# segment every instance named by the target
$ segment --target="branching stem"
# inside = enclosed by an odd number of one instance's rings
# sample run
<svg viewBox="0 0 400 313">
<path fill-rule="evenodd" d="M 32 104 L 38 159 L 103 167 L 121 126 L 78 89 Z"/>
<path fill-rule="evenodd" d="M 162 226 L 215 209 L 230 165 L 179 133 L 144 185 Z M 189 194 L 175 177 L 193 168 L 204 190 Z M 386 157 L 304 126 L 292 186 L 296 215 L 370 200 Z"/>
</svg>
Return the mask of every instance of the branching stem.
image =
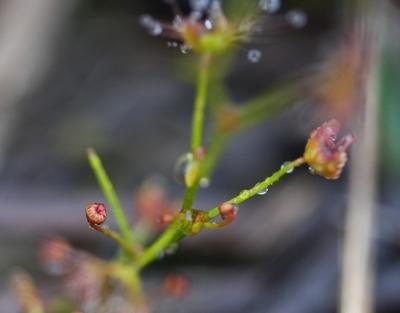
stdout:
<svg viewBox="0 0 400 313">
<path fill-rule="evenodd" d="M 98 182 L 103 192 L 103 193 L 109 204 L 118 226 L 121 232 L 123 239 L 128 243 L 132 243 L 133 239 L 130 227 L 118 197 L 112 184 L 105 170 L 99 157 L 93 149 L 88 149 L 88 156 L 89 162 L 94 172 Z"/>
<path fill-rule="evenodd" d="M 204 113 L 206 104 L 207 94 L 207 89 L 209 78 L 209 67 L 211 58 L 210 54 L 201 55 L 201 59 L 198 77 L 197 79 L 195 100 L 194 105 L 192 123 L 192 129 L 191 148 L 193 152 L 202 145 L 202 137 L 204 121 Z"/>
<path fill-rule="evenodd" d="M 252 188 L 243 190 L 235 197 L 225 202 L 230 203 L 234 205 L 238 205 L 241 203 L 258 194 L 280 180 L 280 178 L 286 174 L 291 172 L 295 167 L 301 166 L 304 162 L 304 158 L 299 158 L 294 161 L 285 163 L 284 163 L 280 169 L 273 174 L 262 181 L 253 186 Z M 220 215 L 219 208 L 220 207 L 216 207 L 208 211 L 207 215 L 210 220 Z"/>
</svg>

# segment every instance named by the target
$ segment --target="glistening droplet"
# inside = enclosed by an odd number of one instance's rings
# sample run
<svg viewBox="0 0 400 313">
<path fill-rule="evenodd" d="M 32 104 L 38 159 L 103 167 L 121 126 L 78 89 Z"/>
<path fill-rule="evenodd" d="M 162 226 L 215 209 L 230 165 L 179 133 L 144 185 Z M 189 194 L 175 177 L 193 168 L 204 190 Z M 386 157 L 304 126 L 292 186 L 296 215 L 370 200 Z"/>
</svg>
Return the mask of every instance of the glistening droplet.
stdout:
<svg viewBox="0 0 400 313">
<path fill-rule="evenodd" d="M 171 255 L 175 254 L 178 249 L 179 246 L 178 243 L 174 243 L 172 244 L 165 250 L 165 254 L 167 255 Z"/>
<path fill-rule="evenodd" d="M 210 185 L 210 180 L 208 178 L 204 177 L 200 179 L 199 184 L 201 188 L 208 188 Z"/>
<path fill-rule="evenodd" d="M 250 49 L 247 54 L 247 56 L 248 60 L 252 63 L 257 63 L 260 59 L 262 54 L 260 50 L 256 49 Z"/>
<path fill-rule="evenodd" d="M 181 44 L 183 45 L 180 45 L 180 50 L 182 54 L 186 54 L 189 53 L 190 49 L 191 51 L 191 47 L 185 44 Z"/>
<path fill-rule="evenodd" d="M 264 188 L 266 189 L 263 189 L 256 194 L 260 195 L 264 195 L 267 194 L 267 193 L 269 189 L 268 188 Z"/>
<path fill-rule="evenodd" d="M 289 162 L 285 162 L 281 165 L 281 169 L 285 168 L 286 167 L 291 163 Z M 291 167 L 287 169 L 286 172 L 287 173 L 289 174 L 293 172 L 294 168 L 295 167 Z"/>
<path fill-rule="evenodd" d="M 259 5 L 260 9 L 268 13 L 274 13 L 278 11 L 280 9 L 281 5 L 281 1 L 279 0 L 260 0 L 259 3 Z"/>
<path fill-rule="evenodd" d="M 212 30 L 213 26 L 212 22 L 210 21 L 212 20 L 207 19 L 204 21 L 204 25 L 207 30 Z"/>
<path fill-rule="evenodd" d="M 142 27 L 146 28 L 149 33 L 150 34 L 156 36 L 161 34 L 163 30 L 161 24 L 154 19 L 154 18 L 149 15 L 142 15 L 139 19 L 139 23 Z"/>
<path fill-rule="evenodd" d="M 192 217 L 192 213 L 191 211 L 187 211 L 185 214 L 185 220 L 189 222 L 190 222 L 194 219 Z"/>
<path fill-rule="evenodd" d="M 185 185 L 185 178 L 188 170 L 190 166 L 193 161 L 193 157 L 192 153 L 186 153 L 181 156 L 178 159 L 175 164 L 174 169 L 174 176 L 177 181 L 178 182 L 184 185 Z"/>
<path fill-rule="evenodd" d="M 210 0 L 190 0 L 190 7 L 195 11 L 201 12 L 207 9 L 208 5 L 209 7 Z"/>
<path fill-rule="evenodd" d="M 286 19 L 290 24 L 292 26 L 295 28 L 300 28 L 304 27 L 307 23 L 307 17 L 306 13 L 303 10 L 297 9 L 289 11 L 286 15 Z"/>
<path fill-rule="evenodd" d="M 167 43 L 167 47 L 172 48 L 176 48 L 178 47 L 178 43 L 174 41 L 168 41 Z"/>
</svg>

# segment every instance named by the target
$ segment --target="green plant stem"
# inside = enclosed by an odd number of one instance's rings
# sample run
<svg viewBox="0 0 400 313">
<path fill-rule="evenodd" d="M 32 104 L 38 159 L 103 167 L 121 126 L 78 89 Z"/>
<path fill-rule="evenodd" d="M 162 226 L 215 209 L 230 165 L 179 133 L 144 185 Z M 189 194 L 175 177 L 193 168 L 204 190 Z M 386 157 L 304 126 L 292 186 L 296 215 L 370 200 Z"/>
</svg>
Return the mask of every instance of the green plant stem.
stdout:
<svg viewBox="0 0 400 313">
<path fill-rule="evenodd" d="M 187 188 L 186 189 L 184 196 L 181 212 L 185 212 L 191 209 L 198 189 L 198 183 L 196 183 L 192 186 Z"/>
<path fill-rule="evenodd" d="M 227 143 L 230 138 L 230 134 L 227 134 L 216 130 L 212 136 L 211 135 L 211 140 L 207 149 L 205 158 L 202 161 L 200 165 L 200 172 L 199 177 L 209 177 L 213 171 Z"/>
<path fill-rule="evenodd" d="M 118 226 L 121 232 L 123 238 L 127 243 L 131 244 L 133 241 L 133 239 L 130 227 L 114 188 L 105 170 L 99 157 L 93 149 L 88 149 L 88 156 L 89 162 L 94 172 L 98 182 L 103 192 L 103 193 L 109 204 Z"/>
<path fill-rule="evenodd" d="M 280 180 L 280 178 L 286 174 L 291 172 L 294 168 L 304 164 L 303 158 L 299 158 L 294 161 L 285 163 L 284 163 L 280 169 L 273 174 L 262 181 L 253 186 L 252 188 L 243 190 L 235 197 L 227 201 L 225 201 L 234 205 L 238 205 L 261 192 Z M 207 212 L 207 216 L 209 220 L 210 220 L 220 215 L 219 207 L 215 207 Z"/>
<path fill-rule="evenodd" d="M 144 295 L 140 277 L 139 272 L 136 267 L 135 267 L 130 264 L 119 262 L 113 262 L 110 264 L 109 273 L 110 275 L 120 281 L 126 288 L 129 293 L 129 297 L 130 297 L 133 304 L 137 307 L 141 309 L 146 308 L 145 297 Z M 148 312 L 147 311 L 142 312 Z"/>
<path fill-rule="evenodd" d="M 192 127 L 191 148 L 193 152 L 202 145 L 202 138 L 204 119 L 204 114 L 207 96 L 207 88 L 209 77 L 209 67 L 211 58 L 210 54 L 201 55 L 200 66 L 196 87 L 196 93 L 192 121 Z"/>
<path fill-rule="evenodd" d="M 121 235 L 115 232 L 106 226 L 91 224 L 90 226 L 97 231 L 98 231 L 112 239 L 113 239 L 130 258 L 133 259 L 135 258 L 135 254 L 130 244 L 128 244 L 125 239 L 121 237 Z"/>
<path fill-rule="evenodd" d="M 146 266 L 162 255 L 167 248 L 173 243 L 178 241 L 184 237 L 184 235 L 180 229 L 179 221 L 176 221 L 170 225 L 162 235 L 151 245 L 143 253 L 139 258 L 137 263 L 139 270 Z M 237 205 L 245 201 L 279 181 L 281 177 L 290 172 L 296 167 L 301 166 L 304 162 L 303 158 L 299 158 L 294 161 L 285 163 L 281 168 L 272 175 L 254 186 L 250 189 L 244 190 L 237 196 L 225 202 L 228 202 Z M 219 207 L 215 207 L 207 212 L 208 219 L 210 220 L 220 215 Z"/>
<path fill-rule="evenodd" d="M 237 111 L 240 122 L 240 129 L 245 129 L 256 125 L 264 121 L 273 114 L 283 110 L 296 100 L 300 89 L 299 85 L 295 81 L 278 86 L 273 90 L 269 90 L 249 100 L 239 107 Z"/>
<path fill-rule="evenodd" d="M 198 174 L 198 179 L 193 186 L 187 188 L 185 192 L 181 212 L 185 212 L 191 209 L 197 192 L 199 187 L 199 180 L 204 177 L 207 178 L 213 170 L 216 164 L 218 159 L 222 152 L 224 148 L 226 141 L 229 136 L 226 134 L 216 131 L 214 135 L 211 136 L 211 141 L 207 149 L 205 158 L 200 161 L 199 173 Z"/>
<path fill-rule="evenodd" d="M 163 255 L 164 251 L 173 243 L 180 240 L 184 236 L 180 229 L 179 221 L 175 221 L 175 222 L 171 224 L 155 242 L 147 248 L 139 258 L 137 264 L 139 270 L 141 269 L 156 259 Z"/>
</svg>

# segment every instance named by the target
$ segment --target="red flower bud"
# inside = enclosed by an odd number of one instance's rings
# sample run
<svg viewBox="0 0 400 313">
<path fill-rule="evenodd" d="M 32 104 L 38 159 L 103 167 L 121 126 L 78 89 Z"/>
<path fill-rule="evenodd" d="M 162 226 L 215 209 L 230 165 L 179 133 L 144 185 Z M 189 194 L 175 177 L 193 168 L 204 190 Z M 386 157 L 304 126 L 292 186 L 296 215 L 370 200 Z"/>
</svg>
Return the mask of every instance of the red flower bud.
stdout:
<svg viewBox="0 0 400 313">
<path fill-rule="evenodd" d="M 77 259 L 74 256 L 74 251 L 70 245 L 67 241 L 61 238 L 53 238 L 55 239 L 46 240 L 42 242 L 40 247 L 39 254 L 39 258 L 43 263 L 46 269 L 52 274 L 56 275 L 60 275 L 64 274 L 69 271 L 73 264 L 73 259 Z"/>
<path fill-rule="evenodd" d="M 170 274 L 165 277 L 165 278 L 163 282 L 163 288 L 164 292 L 172 296 L 177 297 L 182 297 L 186 295 L 190 292 L 190 284 L 186 277 L 180 274 Z"/>
<path fill-rule="evenodd" d="M 94 225 L 100 225 L 104 223 L 107 217 L 107 213 L 105 205 L 101 203 L 92 203 L 87 206 L 85 210 L 86 212 L 86 217 L 89 224 Z"/>
<path fill-rule="evenodd" d="M 167 225 L 173 222 L 176 216 L 176 213 L 172 212 L 166 212 L 161 215 L 161 217 L 157 220 L 160 224 L 165 225 Z"/>
<path fill-rule="evenodd" d="M 336 136 L 340 128 L 340 124 L 337 120 L 333 119 L 324 123 L 311 133 L 305 148 L 304 157 L 305 162 L 310 166 L 310 170 L 319 175 L 327 179 L 338 179 L 347 160 L 347 155 L 346 151 L 354 140 L 353 136 L 350 134 L 345 135 L 343 138 L 336 143 Z"/>
<path fill-rule="evenodd" d="M 237 207 L 232 204 L 228 202 L 224 202 L 226 203 L 221 204 L 219 208 L 219 211 L 222 219 L 225 220 L 231 221 L 236 217 L 237 213 Z"/>
</svg>

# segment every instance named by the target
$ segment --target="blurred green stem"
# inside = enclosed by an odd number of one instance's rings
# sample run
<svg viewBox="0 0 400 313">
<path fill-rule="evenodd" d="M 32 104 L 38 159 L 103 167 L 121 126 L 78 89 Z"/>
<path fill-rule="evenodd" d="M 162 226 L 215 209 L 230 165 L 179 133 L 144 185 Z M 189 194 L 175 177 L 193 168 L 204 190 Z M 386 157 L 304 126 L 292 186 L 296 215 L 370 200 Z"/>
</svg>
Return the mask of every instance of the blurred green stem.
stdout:
<svg viewBox="0 0 400 313">
<path fill-rule="evenodd" d="M 143 253 L 139 258 L 137 264 L 139 270 L 143 268 L 150 263 L 164 254 L 164 251 L 173 243 L 183 238 L 183 234 L 180 229 L 179 221 L 175 221 L 174 223 L 170 225 L 156 241 L 146 249 Z"/>
<path fill-rule="evenodd" d="M 240 122 L 240 129 L 245 129 L 256 125 L 262 122 L 275 113 L 281 111 L 291 103 L 295 101 L 299 92 L 300 86 L 295 81 L 290 83 L 286 83 L 281 86 L 276 86 L 272 91 L 270 90 L 259 95 L 249 100 L 239 107 L 237 111 Z"/>
<path fill-rule="evenodd" d="M 102 190 L 104 195 L 108 202 L 111 208 L 113 214 L 120 230 L 123 238 L 129 244 L 133 242 L 133 238 L 129 224 L 116 193 L 114 188 L 105 170 L 99 157 L 93 149 L 88 149 L 88 156 L 89 162 L 94 172 L 98 182 Z"/>
<path fill-rule="evenodd" d="M 294 168 L 300 166 L 304 164 L 304 158 L 299 158 L 294 161 L 285 163 L 282 165 L 280 169 L 273 174 L 262 181 L 253 186 L 252 188 L 243 190 L 235 197 L 227 201 L 225 201 L 234 205 L 238 205 L 243 202 L 265 190 L 275 183 L 279 181 L 281 177 L 288 173 L 292 172 Z M 220 215 L 219 207 L 215 207 L 207 212 L 208 219 L 210 220 Z"/>
<path fill-rule="evenodd" d="M 191 148 L 193 152 L 202 145 L 202 138 L 204 119 L 204 114 L 207 96 L 207 89 L 209 77 L 209 68 L 211 57 L 210 53 L 201 55 L 199 72 L 197 80 L 196 89 L 196 93 L 192 121 L 192 129 Z"/>
<path fill-rule="evenodd" d="M 116 242 L 125 253 L 128 256 L 132 259 L 136 258 L 135 257 L 134 251 L 129 243 L 121 237 L 121 235 L 115 232 L 106 226 L 91 224 L 90 225 L 91 227 L 97 231 L 98 231 L 112 239 Z"/>
</svg>

